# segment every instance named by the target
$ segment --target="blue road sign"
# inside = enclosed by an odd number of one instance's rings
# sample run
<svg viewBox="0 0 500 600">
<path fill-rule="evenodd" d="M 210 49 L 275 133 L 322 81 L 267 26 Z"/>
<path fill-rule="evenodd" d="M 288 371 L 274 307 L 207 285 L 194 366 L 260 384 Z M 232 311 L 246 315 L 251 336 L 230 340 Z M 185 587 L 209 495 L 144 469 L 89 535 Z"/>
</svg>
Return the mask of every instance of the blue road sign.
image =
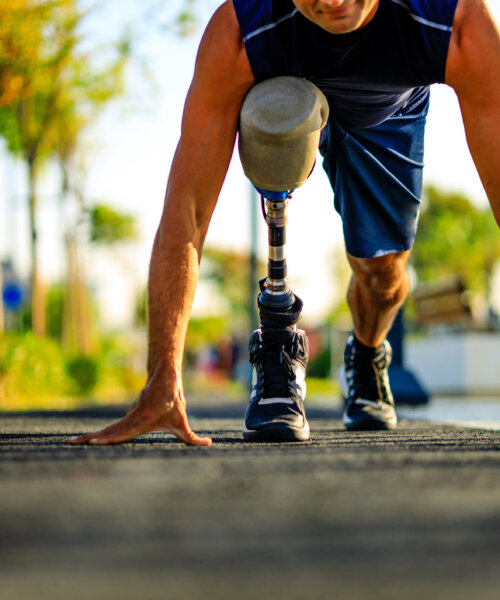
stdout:
<svg viewBox="0 0 500 600">
<path fill-rule="evenodd" d="M 15 283 L 9 283 L 4 286 L 2 296 L 3 302 L 5 307 L 12 310 L 17 310 L 22 306 L 24 299 L 24 294 L 23 290 L 19 284 Z"/>
</svg>

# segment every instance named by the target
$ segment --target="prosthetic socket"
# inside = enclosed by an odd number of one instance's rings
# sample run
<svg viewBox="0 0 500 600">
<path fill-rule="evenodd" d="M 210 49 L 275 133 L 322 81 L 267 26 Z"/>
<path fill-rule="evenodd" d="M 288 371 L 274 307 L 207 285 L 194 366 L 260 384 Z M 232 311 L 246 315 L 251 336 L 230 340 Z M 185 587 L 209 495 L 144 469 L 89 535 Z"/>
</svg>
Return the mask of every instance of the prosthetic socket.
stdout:
<svg viewBox="0 0 500 600">
<path fill-rule="evenodd" d="M 261 291 L 257 299 L 262 327 L 285 327 L 293 325 L 299 320 L 303 303 L 288 287 L 285 249 L 286 241 L 287 207 L 293 191 L 305 182 L 314 166 L 321 130 L 327 122 L 329 109 L 326 98 L 318 88 L 306 80 L 293 77 L 277 77 L 258 84 L 251 89 L 244 102 L 240 117 L 239 150 L 244 172 L 254 185 L 261 196 L 263 212 L 268 226 L 269 251 L 267 277 L 259 282 Z"/>
</svg>

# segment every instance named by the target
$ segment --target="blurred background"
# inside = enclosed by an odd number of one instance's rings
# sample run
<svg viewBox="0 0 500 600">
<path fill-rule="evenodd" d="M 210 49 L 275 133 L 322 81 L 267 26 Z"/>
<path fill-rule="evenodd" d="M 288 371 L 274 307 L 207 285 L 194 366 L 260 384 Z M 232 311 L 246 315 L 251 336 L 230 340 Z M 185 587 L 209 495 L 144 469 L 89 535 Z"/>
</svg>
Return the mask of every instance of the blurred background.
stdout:
<svg viewBox="0 0 500 600">
<path fill-rule="evenodd" d="M 205 26 L 220 0 L 127 0 L 0 0 L 0 321 L 0 410 L 61 409 L 100 403 L 128 403 L 145 383 L 147 309 L 146 284 L 150 251 L 162 209 L 165 186 L 179 134 L 184 99 L 191 80 L 197 48 Z M 425 188 L 419 231 L 411 265 L 412 294 L 405 308 L 405 362 L 432 395 L 494 400 L 500 398 L 500 235 L 468 151 L 456 96 L 446 86 L 434 86 L 427 130 Z M 255 212 L 257 200 L 242 172 L 236 150 L 207 238 L 196 297 L 186 345 L 185 382 L 188 397 L 225 395 L 243 402 L 248 384 L 247 339 L 255 323 L 255 280 L 266 275 L 267 225 Z M 344 252 L 340 219 L 334 210 L 331 188 L 319 164 L 308 182 L 294 194 L 290 207 L 287 253 L 291 288 L 304 299 L 303 327 L 310 333 L 311 353 L 308 383 L 310 398 L 338 398 L 336 375 L 350 323 L 345 297 L 349 274 Z M 500 0 L 489 0 L 495 16 L 500 17 Z M 256 256 L 256 275 L 251 272 L 251 255 Z M 498 403 L 489 402 L 490 415 L 498 411 Z"/>
</svg>

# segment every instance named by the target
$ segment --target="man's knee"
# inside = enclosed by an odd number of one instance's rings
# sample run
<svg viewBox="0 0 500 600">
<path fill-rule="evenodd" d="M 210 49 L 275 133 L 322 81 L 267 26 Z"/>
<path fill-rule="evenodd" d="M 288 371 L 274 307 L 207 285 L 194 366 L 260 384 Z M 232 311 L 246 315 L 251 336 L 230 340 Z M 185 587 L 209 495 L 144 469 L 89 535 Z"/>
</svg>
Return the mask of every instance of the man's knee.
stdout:
<svg viewBox="0 0 500 600">
<path fill-rule="evenodd" d="M 352 269 L 354 277 L 363 286 L 381 294 L 391 296 L 398 293 L 402 288 L 406 288 L 407 280 L 406 268 L 410 252 L 405 252 L 395 253 L 373 258 L 357 258 L 348 254 L 348 259 Z"/>
</svg>

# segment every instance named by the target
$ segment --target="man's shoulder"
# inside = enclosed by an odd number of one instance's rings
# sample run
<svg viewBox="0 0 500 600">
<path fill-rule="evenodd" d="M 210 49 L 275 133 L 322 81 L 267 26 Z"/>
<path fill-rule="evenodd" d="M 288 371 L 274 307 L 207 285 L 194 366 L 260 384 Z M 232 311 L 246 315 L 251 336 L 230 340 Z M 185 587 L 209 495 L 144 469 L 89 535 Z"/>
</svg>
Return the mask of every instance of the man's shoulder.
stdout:
<svg viewBox="0 0 500 600">
<path fill-rule="evenodd" d="M 235 59 L 239 56 L 244 55 L 244 48 L 241 30 L 234 8 L 232 0 L 226 0 L 214 13 L 205 31 L 200 47 L 210 46 L 219 58 Z"/>
<path fill-rule="evenodd" d="M 453 29 L 460 33 L 464 30 L 462 29 L 472 23 L 480 24 L 482 16 L 489 11 L 488 5 L 486 0 L 458 0 L 453 23 Z"/>
<path fill-rule="evenodd" d="M 233 102 L 235 98 L 239 101 L 242 94 L 248 90 L 253 83 L 253 75 L 248 60 L 239 27 L 231 0 L 227 0 L 216 10 L 206 28 L 199 47 L 192 87 L 195 97 L 200 98 L 207 107 L 210 103 L 217 107 Z"/>
<path fill-rule="evenodd" d="M 241 38 L 241 31 L 235 10 L 233 0 L 225 0 L 215 11 L 210 21 L 209 26 L 216 27 L 221 35 L 225 38 L 232 40 Z"/>
<path fill-rule="evenodd" d="M 478 74 L 482 71 L 482 77 L 488 79 L 487 71 L 491 66 L 491 61 L 498 67 L 498 48 L 499 34 L 497 25 L 486 0 L 459 0 L 457 7 L 453 24 L 453 32 L 448 56 L 446 82 L 456 89 L 467 89 L 471 87 L 479 87 L 476 78 L 471 77 L 472 73 Z"/>
<path fill-rule="evenodd" d="M 458 0 L 453 23 L 453 30 L 452 45 L 457 49 L 468 43 L 475 43 L 487 29 L 491 28 L 492 22 L 494 25 L 494 19 L 489 8 L 487 0 Z"/>
<path fill-rule="evenodd" d="M 453 27 L 455 31 L 460 31 L 467 16 L 467 13 L 470 9 L 470 4 L 476 4 L 478 3 L 474 0 L 472 2 L 469 0 L 458 0 L 454 18 Z"/>
</svg>

